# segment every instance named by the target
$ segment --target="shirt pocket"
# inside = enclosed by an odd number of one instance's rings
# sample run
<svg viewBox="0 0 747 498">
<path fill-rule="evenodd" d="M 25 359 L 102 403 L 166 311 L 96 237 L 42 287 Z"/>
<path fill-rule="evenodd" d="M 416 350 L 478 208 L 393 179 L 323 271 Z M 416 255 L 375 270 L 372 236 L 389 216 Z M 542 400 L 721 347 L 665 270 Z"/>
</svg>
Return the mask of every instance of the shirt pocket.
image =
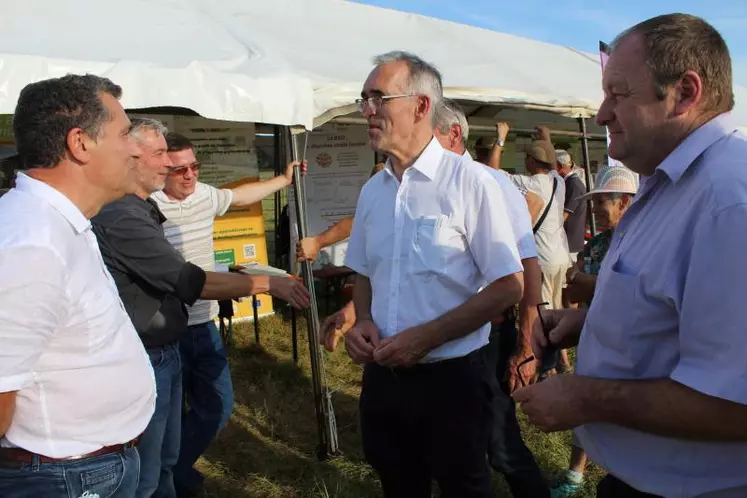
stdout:
<svg viewBox="0 0 747 498">
<path fill-rule="evenodd" d="M 416 220 L 412 244 L 413 253 L 410 259 L 410 271 L 415 274 L 442 274 L 446 272 L 450 256 L 456 249 L 455 244 L 458 234 L 449 224 L 449 216 L 443 215 L 422 217 Z"/>
<path fill-rule="evenodd" d="M 590 316 L 591 320 L 588 330 L 592 330 L 599 344 L 614 351 L 618 358 L 630 358 L 631 340 L 636 328 L 638 299 L 640 283 L 640 277 L 636 275 L 623 273 L 613 264 L 603 270 L 606 274 L 596 288 L 592 306 L 597 308 Z"/>
</svg>

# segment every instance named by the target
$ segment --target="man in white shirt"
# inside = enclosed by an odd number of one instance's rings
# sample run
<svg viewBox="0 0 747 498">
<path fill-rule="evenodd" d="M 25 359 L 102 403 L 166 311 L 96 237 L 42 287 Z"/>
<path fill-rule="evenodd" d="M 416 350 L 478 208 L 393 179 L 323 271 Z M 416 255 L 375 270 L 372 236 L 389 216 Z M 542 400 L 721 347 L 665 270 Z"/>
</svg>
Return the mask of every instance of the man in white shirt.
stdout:
<svg viewBox="0 0 747 498">
<path fill-rule="evenodd" d="M 229 420 L 233 406 L 233 393 L 230 372 L 225 348 L 214 320 L 218 315 L 218 301 L 199 300 L 188 308 L 189 316 L 187 331 L 178 341 L 182 360 L 184 396 L 190 409 L 184 414 L 179 458 L 174 468 L 174 483 L 179 494 L 185 495 L 198 493 L 204 479 L 193 466 L 212 441 L 217 433 Z M 219 189 L 198 181 L 201 166 L 195 155 L 194 146 L 186 136 L 172 132 L 167 134 L 168 156 L 172 165 L 163 190 L 151 195 L 166 219 L 162 226 L 167 239 L 186 261 L 210 272 L 216 270 L 213 243 L 213 229 L 216 216 L 224 215 L 230 208 L 246 207 L 261 201 L 265 197 L 292 184 L 294 166 L 301 166 L 297 161 L 287 164 L 285 174 L 263 182 L 245 184 L 233 189 Z"/>
<path fill-rule="evenodd" d="M 492 383 L 480 349 L 487 344 L 491 319 L 520 301 L 523 288 L 520 259 L 500 187 L 483 168 L 464 157 L 444 150 L 433 136 L 434 110 L 443 98 L 440 74 L 435 68 L 410 53 L 395 52 L 375 58 L 376 66 L 364 84 L 358 104 L 369 124 L 370 146 L 389 155 L 386 169 L 372 178 L 361 191 L 345 263 L 358 273 L 354 294 L 357 323 L 345 336 L 346 350 L 354 361 L 365 364 L 360 407 L 364 454 L 381 479 L 385 497 L 431 497 L 431 481 L 436 479 L 444 498 L 492 497 L 490 474 L 485 458 L 491 423 Z"/>
<path fill-rule="evenodd" d="M 20 94 L 13 122 L 16 143 L 25 174 L 19 174 L 16 186 L 0 200 L 0 372 L 0 496 L 7 498 L 63 498 L 85 496 L 134 497 L 140 471 L 137 440 L 154 413 L 155 382 L 148 358 L 119 297 L 116 286 L 105 267 L 89 221 L 103 205 L 123 196 L 133 188 L 131 167 L 139 151 L 129 138 L 130 122 L 118 101 L 122 89 L 107 79 L 91 75 L 62 77 L 26 85 Z"/>
<path fill-rule="evenodd" d="M 493 428 L 488 449 L 489 462 L 494 469 L 503 474 L 514 498 L 550 498 L 549 489 L 531 452 L 524 443 L 516 415 L 516 407 L 510 395 L 517 389 L 531 382 L 535 376 L 538 364 L 532 358 L 531 343 L 532 331 L 537 318 L 537 306 L 541 301 L 541 270 L 538 263 L 530 214 L 524 197 L 505 172 L 483 165 L 497 182 L 504 194 L 507 208 L 524 272 L 524 294 L 519 305 L 519 333 L 516 326 L 515 310 L 511 309 L 503 316 L 493 321 L 488 346 L 482 350 L 490 367 L 495 368 L 495 395 L 493 399 Z M 437 113 L 437 124 L 433 133 L 445 149 L 472 159 L 465 147 L 469 136 L 469 125 L 463 110 L 456 102 L 444 101 Z"/>
</svg>

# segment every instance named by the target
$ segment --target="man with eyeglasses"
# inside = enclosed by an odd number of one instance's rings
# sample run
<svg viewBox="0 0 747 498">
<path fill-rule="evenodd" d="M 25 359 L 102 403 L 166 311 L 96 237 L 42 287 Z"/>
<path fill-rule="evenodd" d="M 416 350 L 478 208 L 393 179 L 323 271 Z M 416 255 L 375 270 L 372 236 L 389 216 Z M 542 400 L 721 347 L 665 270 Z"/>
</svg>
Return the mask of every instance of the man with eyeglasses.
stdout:
<svg viewBox="0 0 747 498">
<path fill-rule="evenodd" d="M 157 393 L 154 413 L 138 444 L 142 462 L 137 497 L 151 497 L 172 498 L 176 496 L 173 480 L 173 469 L 179 454 L 182 410 L 182 362 L 177 342 L 187 328 L 187 306 L 199 299 L 231 299 L 268 291 L 298 307 L 309 307 L 310 295 L 300 282 L 283 277 L 270 277 L 210 272 L 186 261 L 166 240 L 163 230 L 164 216 L 150 196 L 163 187 L 172 163 L 167 155 L 164 126 L 154 119 L 134 118 L 130 134 L 139 152 L 133 171 L 135 179 L 134 193 L 107 205 L 91 221 L 103 259 L 116 284 L 123 304 L 148 354 L 154 372 Z"/>
<path fill-rule="evenodd" d="M 218 314 L 218 305 L 216 300 L 197 300 L 188 308 L 189 318 L 186 333 L 182 335 L 179 346 L 183 365 L 184 392 L 189 410 L 184 414 L 179 459 L 174 469 L 174 482 L 180 495 L 187 496 L 198 493 L 202 486 L 203 478 L 193 465 L 228 421 L 233 407 L 233 394 L 231 377 L 225 348 L 214 320 Z M 285 174 L 263 182 L 246 184 L 232 189 L 218 189 L 199 181 L 201 164 L 196 157 L 192 142 L 183 135 L 171 132 L 166 135 L 167 151 L 171 165 L 162 190 L 154 193 L 151 197 L 158 205 L 166 218 L 163 227 L 167 239 L 185 260 L 207 271 L 214 271 L 213 229 L 215 218 L 226 213 L 229 209 L 249 206 L 292 184 L 294 166 L 300 166 L 305 170 L 305 165 L 294 161 L 287 165 Z"/>
<path fill-rule="evenodd" d="M 480 349 L 487 344 L 491 318 L 519 302 L 523 289 L 522 268 L 502 192 L 488 172 L 471 160 L 445 150 L 433 136 L 434 112 L 443 99 L 440 72 L 417 56 L 403 52 L 393 52 L 375 58 L 376 67 L 366 80 L 358 104 L 369 125 L 370 146 L 389 155 L 385 170 L 366 184 L 361 191 L 345 263 L 358 273 L 354 293 L 356 323 L 345 336 L 346 351 L 354 361 L 365 364 L 360 405 L 363 449 L 367 459 L 379 475 L 385 497 L 430 498 L 432 479 L 437 482 L 444 498 L 492 498 L 490 471 L 485 458 L 491 423 L 492 382 Z"/>
</svg>

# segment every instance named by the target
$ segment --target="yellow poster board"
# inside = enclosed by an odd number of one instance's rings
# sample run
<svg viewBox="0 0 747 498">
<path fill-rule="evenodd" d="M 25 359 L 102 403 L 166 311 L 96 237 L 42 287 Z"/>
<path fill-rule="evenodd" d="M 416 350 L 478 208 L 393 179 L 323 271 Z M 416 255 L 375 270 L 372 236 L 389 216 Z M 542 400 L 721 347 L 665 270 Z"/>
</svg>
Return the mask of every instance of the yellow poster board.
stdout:
<svg viewBox="0 0 747 498">
<path fill-rule="evenodd" d="M 255 262 L 268 266 L 268 259 L 264 220 L 261 201 L 245 208 L 233 209 L 223 216 L 216 218 L 214 226 L 214 251 L 216 263 L 228 266 Z M 252 298 L 246 298 L 238 302 L 234 301 L 234 318 L 238 320 L 253 319 Z M 273 306 L 272 297 L 268 294 L 257 295 L 258 316 L 262 317 L 273 313 Z M 220 188 L 235 188 L 243 184 L 257 182 L 259 178 L 249 178 L 223 185 Z"/>
</svg>

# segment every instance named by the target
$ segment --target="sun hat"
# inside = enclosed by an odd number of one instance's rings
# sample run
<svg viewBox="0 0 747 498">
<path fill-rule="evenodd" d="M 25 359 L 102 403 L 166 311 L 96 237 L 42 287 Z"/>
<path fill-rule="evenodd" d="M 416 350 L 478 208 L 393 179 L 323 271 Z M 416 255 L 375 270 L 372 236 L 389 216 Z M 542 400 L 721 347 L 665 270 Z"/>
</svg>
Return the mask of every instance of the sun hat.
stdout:
<svg viewBox="0 0 747 498">
<path fill-rule="evenodd" d="M 585 199 L 597 194 L 608 193 L 625 193 L 635 195 L 638 190 L 638 179 L 636 174 L 627 168 L 622 166 L 605 166 L 598 171 L 593 189 L 580 198 Z"/>
</svg>

